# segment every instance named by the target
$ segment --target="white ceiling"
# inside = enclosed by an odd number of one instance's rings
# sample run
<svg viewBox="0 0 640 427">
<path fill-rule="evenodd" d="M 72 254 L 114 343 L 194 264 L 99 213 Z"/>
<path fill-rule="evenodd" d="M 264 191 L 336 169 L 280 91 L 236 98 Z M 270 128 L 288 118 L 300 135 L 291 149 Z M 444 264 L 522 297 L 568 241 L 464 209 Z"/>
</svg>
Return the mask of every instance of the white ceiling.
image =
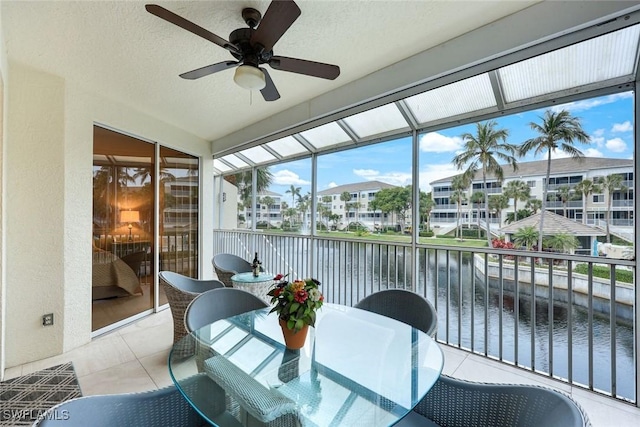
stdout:
<svg viewBox="0 0 640 427">
<path fill-rule="evenodd" d="M 335 64 L 341 66 L 341 75 L 333 82 L 269 69 L 282 98 L 274 102 L 265 102 L 258 92 L 253 94 L 233 84 L 233 69 L 192 81 L 179 78 L 180 73 L 232 58 L 228 52 L 218 46 L 146 12 L 143 1 L 10 1 L 2 0 L 2 25 L 9 59 L 62 77 L 71 85 L 77 85 L 132 107 L 210 141 L 217 139 L 353 82 L 390 65 L 532 5 L 539 1 L 342 1 L 296 0 L 303 13 L 274 47 L 275 54 Z M 270 1 L 160 1 L 156 3 L 226 39 L 232 30 L 245 26 L 240 14 L 243 7 L 253 7 L 264 13 Z"/>
</svg>

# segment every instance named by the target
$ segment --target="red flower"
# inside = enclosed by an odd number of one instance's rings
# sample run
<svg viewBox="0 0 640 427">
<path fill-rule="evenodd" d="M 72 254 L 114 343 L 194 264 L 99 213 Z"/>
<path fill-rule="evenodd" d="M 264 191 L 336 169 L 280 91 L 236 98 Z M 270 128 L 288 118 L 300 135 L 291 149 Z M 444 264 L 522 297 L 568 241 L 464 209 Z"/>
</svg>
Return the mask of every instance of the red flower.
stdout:
<svg viewBox="0 0 640 427">
<path fill-rule="evenodd" d="M 308 294 L 306 290 L 302 289 L 303 290 L 299 290 L 294 296 L 295 301 L 302 304 L 303 303 L 307 300 L 308 296 Z"/>
<path fill-rule="evenodd" d="M 324 297 L 325 296 L 321 295 L 320 294 L 319 301 L 323 302 L 324 301 Z"/>
<path fill-rule="evenodd" d="M 274 297 L 278 297 L 282 292 L 283 288 L 281 287 L 277 287 L 279 288 L 274 289 L 273 295 Z"/>
<path fill-rule="evenodd" d="M 282 274 L 277 274 L 274 278 L 273 280 L 276 281 L 278 281 L 284 278 L 284 275 Z"/>
</svg>

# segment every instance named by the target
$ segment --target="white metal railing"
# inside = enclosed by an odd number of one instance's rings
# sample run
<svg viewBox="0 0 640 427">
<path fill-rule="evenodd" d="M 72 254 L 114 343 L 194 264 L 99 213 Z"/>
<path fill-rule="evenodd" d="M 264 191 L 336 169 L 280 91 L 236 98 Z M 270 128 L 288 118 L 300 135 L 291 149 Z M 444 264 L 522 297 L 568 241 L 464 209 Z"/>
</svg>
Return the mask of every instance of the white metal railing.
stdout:
<svg viewBox="0 0 640 427">
<path fill-rule="evenodd" d="M 479 248 L 451 247 L 447 246 L 298 235 L 215 230 L 214 235 L 214 253 L 230 252 L 248 259 L 257 250 L 267 271 L 287 274 L 291 277 L 316 277 L 322 284 L 322 290 L 328 302 L 352 305 L 367 295 L 382 289 L 403 288 L 418 293 L 433 302 L 437 310 L 439 322 L 437 339 L 441 342 L 628 402 L 637 403 L 638 374 L 634 357 L 636 292 L 633 284 L 624 281 L 634 277 L 636 262 L 587 256 Z M 601 268 L 611 276 L 600 280 L 593 272 Z"/>
</svg>

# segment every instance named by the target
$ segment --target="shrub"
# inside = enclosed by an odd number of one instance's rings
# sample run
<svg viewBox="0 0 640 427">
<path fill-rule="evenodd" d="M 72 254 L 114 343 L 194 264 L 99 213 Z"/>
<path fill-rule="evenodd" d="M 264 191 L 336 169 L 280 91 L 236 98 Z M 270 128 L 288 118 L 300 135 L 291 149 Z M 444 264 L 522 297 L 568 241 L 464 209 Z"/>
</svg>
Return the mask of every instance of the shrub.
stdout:
<svg viewBox="0 0 640 427">
<path fill-rule="evenodd" d="M 624 269 L 616 269 L 615 273 L 617 282 L 632 283 L 634 279 L 632 271 Z M 606 279 L 610 279 L 610 268 L 605 266 L 595 265 L 593 267 L 593 276 L 596 277 Z M 588 264 L 576 264 L 574 271 L 577 273 L 584 274 L 588 274 Z"/>
<path fill-rule="evenodd" d="M 432 231 L 420 231 L 419 234 L 420 237 L 432 237 L 434 236 L 434 232 Z"/>
<path fill-rule="evenodd" d="M 493 248 L 502 249 L 515 249 L 515 245 L 511 242 L 507 242 L 501 239 L 497 239 L 495 238 L 493 239 L 492 240 L 492 246 Z"/>
</svg>

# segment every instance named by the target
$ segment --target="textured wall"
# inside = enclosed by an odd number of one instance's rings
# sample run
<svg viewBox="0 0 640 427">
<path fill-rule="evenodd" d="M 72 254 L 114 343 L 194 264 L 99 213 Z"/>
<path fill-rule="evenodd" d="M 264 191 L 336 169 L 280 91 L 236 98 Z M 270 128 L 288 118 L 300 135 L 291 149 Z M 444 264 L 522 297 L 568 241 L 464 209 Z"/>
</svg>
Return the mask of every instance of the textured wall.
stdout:
<svg viewBox="0 0 640 427">
<path fill-rule="evenodd" d="M 8 104 L 5 168 L 6 172 L 6 254 L 6 366 L 9 367 L 68 351 L 89 341 L 91 334 L 91 245 L 93 124 L 97 123 L 178 149 L 203 158 L 202 186 L 202 230 L 212 230 L 213 212 L 212 161 L 208 143 L 190 134 L 167 125 L 129 107 L 92 93 L 79 82 L 68 82 L 56 76 L 10 62 L 10 80 L 7 88 Z M 210 231 L 201 238 L 202 277 L 211 276 L 210 261 L 212 255 Z M 41 327 L 41 315 L 52 311 L 55 316 L 55 326 Z"/>
</svg>

